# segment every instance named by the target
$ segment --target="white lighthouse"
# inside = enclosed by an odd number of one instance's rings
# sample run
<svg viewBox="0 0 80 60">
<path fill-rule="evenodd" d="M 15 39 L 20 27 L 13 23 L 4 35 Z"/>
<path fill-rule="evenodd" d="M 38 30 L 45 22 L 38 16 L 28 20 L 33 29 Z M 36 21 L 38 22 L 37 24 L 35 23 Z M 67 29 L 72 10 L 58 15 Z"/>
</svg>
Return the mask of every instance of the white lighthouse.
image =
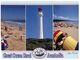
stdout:
<svg viewBox="0 0 80 60">
<path fill-rule="evenodd" d="M 38 12 L 40 23 L 40 39 L 43 39 L 43 13 L 41 8 L 38 8 Z"/>
</svg>

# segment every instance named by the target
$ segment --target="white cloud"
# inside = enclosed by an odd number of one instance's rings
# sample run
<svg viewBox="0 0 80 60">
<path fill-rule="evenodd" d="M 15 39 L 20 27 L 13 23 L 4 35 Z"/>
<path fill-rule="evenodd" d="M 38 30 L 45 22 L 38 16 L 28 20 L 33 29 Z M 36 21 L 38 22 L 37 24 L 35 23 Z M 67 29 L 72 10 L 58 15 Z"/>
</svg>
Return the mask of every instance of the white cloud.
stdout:
<svg viewBox="0 0 80 60">
<path fill-rule="evenodd" d="M 58 19 L 69 20 L 76 20 L 78 19 L 68 18 L 70 17 L 61 16 L 53 15 L 53 19 L 56 18 L 54 19 Z"/>
<path fill-rule="evenodd" d="M 70 19 L 68 17 L 60 16 L 58 16 L 58 19 L 66 19 L 64 20 Z"/>
<path fill-rule="evenodd" d="M 58 18 L 58 16 L 57 15 L 53 15 L 53 18 Z"/>
<path fill-rule="evenodd" d="M 57 18 L 57 16 L 55 15 L 53 15 L 53 18 Z"/>
</svg>

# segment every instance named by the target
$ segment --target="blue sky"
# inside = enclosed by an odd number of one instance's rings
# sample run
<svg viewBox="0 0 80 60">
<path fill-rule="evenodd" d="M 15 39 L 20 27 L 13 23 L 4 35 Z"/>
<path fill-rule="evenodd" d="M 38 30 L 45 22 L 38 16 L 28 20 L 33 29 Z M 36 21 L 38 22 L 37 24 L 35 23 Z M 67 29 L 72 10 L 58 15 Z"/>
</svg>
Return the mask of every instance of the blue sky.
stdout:
<svg viewBox="0 0 80 60">
<path fill-rule="evenodd" d="M 30 6 L 26 6 L 26 34 L 27 38 L 39 38 L 39 22 L 38 9 L 39 6 L 35 5 L 28 5 Z M 52 38 L 52 6 L 47 5 L 43 6 L 43 4 L 41 7 L 43 11 L 43 24 L 44 34 L 44 38 Z"/>
<path fill-rule="evenodd" d="M 14 20 L 25 19 L 25 6 L 23 5 L 1 5 L 1 19 L 6 20 L 10 20 L 8 19 L 12 20 L 10 19 Z"/>
<path fill-rule="evenodd" d="M 76 21 L 77 20 L 78 22 L 78 15 L 79 11 L 78 13 L 79 8 L 78 10 L 78 5 L 54 5 L 53 8 L 53 12 L 54 10 L 53 15 L 56 19 L 57 18 L 67 19 Z"/>
</svg>

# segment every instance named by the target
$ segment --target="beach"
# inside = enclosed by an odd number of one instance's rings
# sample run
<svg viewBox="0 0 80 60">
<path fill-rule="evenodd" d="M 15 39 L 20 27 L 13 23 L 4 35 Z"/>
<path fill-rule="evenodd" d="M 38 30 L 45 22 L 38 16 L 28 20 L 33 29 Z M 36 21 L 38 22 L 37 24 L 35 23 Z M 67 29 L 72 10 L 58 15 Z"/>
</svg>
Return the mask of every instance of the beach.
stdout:
<svg viewBox="0 0 80 60">
<path fill-rule="evenodd" d="M 66 33 L 67 35 L 66 34 L 64 38 L 65 40 L 63 41 L 58 42 L 57 44 L 55 42 L 53 42 L 53 48 L 54 48 L 54 50 L 75 50 L 75 46 L 77 46 L 77 45 L 75 45 L 79 41 L 79 31 L 78 30 L 79 30 L 79 27 L 78 27 L 78 22 L 75 21 L 73 22 L 73 21 L 66 21 L 64 20 L 64 21 L 60 21 L 60 20 L 56 21 L 53 23 L 53 26 L 54 28 L 53 28 L 53 34 L 55 31 L 61 31 L 63 34 Z M 72 40 L 69 39 L 69 40 L 66 40 L 67 38 L 69 38 L 70 36 L 72 37 Z M 60 35 L 59 36 L 64 37 Z M 65 43 L 65 41 L 68 41 Z M 73 43 L 73 40 L 75 43 Z M 60 38 L 58 37 L 58 38 Z M 57 45 L 57 44 L 59 44 Z M 66 38 L 66 39 L 65 38 Z M 65 44 L 64 44 L 65 43 Z M 70 44 L 70 45 L 69 45 Z M 72 45 L 71 44 L 72 44 Z M 75 46 L 74 45 L 75 45 Z"/>
<path fill-rule="evenodd" d="M 13 23 L 6 21 L 8 22 L 4 21 L 1 21 L 1 38 L 6 40 L 8 44 L 8 48 L 5 50 L 17 51 L 15 50 L 22 51 L 26 50 L 26 44 L 25 31 L 25 24 L 21 25 L 18 24 L 14 22 L 15 23 L 11 22 Z"/>
<path fill-rule="evenodd" d="M 76 24 L 72 22 L 71 23 L 69 22 L 66 23 L 66 21 L 61 21 L 63 22 L 54 22 L 54 26 L 53 31 L 60 30 L 63 32 L 67 33 L 68 35 L 73 37 L 75 40 L 79 41 L 79 39 L 77 38 L 79 38 L 78 34 L 79 34 L 78 28 L 79 30 L 78 24 Z"/>
</svg>

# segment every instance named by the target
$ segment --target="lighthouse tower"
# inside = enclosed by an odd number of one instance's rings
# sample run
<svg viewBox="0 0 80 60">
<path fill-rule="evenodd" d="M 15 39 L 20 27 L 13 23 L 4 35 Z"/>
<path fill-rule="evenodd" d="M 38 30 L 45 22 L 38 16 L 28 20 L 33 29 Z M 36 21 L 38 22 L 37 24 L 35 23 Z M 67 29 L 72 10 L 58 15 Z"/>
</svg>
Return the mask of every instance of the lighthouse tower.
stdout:
<svg viewBox="0 0 80 60">
<path fill-rule="evenodd" d="M 43 13 L 41 8 L 38 8 L 38 12 L 40 23 L 40 39 L 43 39 Z"/>
</svg>

